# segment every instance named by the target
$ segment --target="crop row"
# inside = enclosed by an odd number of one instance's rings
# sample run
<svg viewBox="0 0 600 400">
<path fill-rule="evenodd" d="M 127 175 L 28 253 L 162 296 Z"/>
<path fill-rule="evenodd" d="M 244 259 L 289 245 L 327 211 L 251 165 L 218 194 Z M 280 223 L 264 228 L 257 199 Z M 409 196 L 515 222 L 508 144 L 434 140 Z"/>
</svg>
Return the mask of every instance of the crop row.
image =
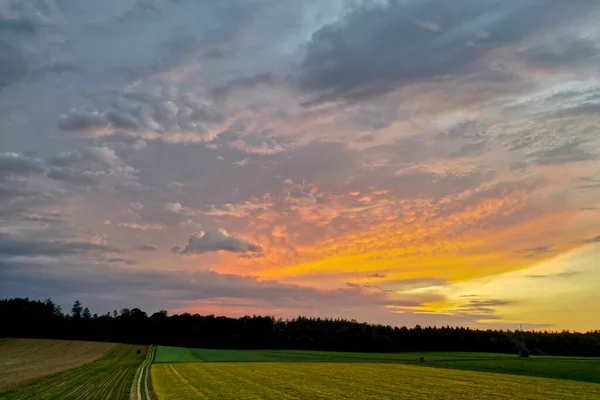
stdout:
<svg viewBox="0 0 600 400">
<path fill-rule="evenodd" d="M 137 350 L 141 348 L 143 358 L 147 350 L 147 346 L 119 345 L 105 357 L 82 367 L 69 370 L 12 391 L 0 395 L 1 400 L 21 400 L 30 399 L 61 400 L 95 399 L 126 400 L 130 398 L 131 387 L 141 362 L 137 360 Z"/>
<path fill-rule="evenodd" d="M 284 363 L 201 363 L 155 364 L 152 368 L 152 379 L 155 392 L 160 400 L 170 400 L 191 398 L 206 399 L 238 399 L 242 398 L 269 399 L 339 399 L 358 398 L 381 399 L 473 399 L 480 400 L 526 398 L 531 400 L 544 399 L 587 399 L 600 398 L 600 385 L 595 384 L 518 376 L 491 374 L 392 364 Z"/>
</svg>

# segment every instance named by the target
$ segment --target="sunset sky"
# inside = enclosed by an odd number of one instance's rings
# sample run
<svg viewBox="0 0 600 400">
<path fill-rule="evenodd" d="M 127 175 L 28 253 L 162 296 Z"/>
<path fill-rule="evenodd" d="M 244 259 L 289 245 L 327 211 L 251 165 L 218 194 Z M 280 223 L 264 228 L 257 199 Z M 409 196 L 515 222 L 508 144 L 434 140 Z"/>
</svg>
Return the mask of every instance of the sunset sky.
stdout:
<svg viewBox="0 0 600 400">
<path fill-rule="evenodd" d="M 125 307 L 234 316 L 253 315 L 340 317 L 394 325 L 457 325 L 484 328 L 599 329 L 600 285 L 600 2 L 585 0 L 117 0 L 0 0 L 0 297 L 52 298 L 67 311 L 77 298 L 97 314 Z"/>
</svg>

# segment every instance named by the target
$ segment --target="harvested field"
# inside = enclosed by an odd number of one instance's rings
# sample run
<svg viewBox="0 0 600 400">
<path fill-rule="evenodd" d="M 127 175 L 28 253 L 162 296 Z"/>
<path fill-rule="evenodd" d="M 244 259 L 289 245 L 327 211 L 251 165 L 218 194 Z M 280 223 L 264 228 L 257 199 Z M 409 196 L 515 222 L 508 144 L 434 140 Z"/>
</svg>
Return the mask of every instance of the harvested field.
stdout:
<svg viewBox="0 0 600 400">
<path fill-rule="evenodd" d="M 0 394 L 1 400 L 20 400 L 33 399 L 56 400 L 85 399 L 129 400 L 133 392 L 134 383 L 137 371 L 143 361 L 138 361 L 136 353 L 138 349 L 142 349 L 142 359 L 146 356 L 147 346 L 123 345 L 116 345 L 108 355 L 101 359 L 84 366 L 63 372 L 11 391 Z"/>
<path fill-rule="evenodd" d="M 480 400 L 503 399 L 553 400 L 596 399 L 600 398 L 600 385 L 562 380 L 411 366 L 394 364 L 332 363 L 246 363 L 200 363 L 156 364 L 152 365 L 152 379 L 155 392 L 160 400 L 211 399 L 383 399 L 429 400 L 434 399 L 476 399 Z"/>
<path fill-rule="evenodd" d="M 12 339 L 0 343 L 0 371 L 0 393 L 22 386 L 51 375 L 85 365 L 101 358 L 108 354 L 116 345 L 109 343 L 32 339 Z"/>
</svg>

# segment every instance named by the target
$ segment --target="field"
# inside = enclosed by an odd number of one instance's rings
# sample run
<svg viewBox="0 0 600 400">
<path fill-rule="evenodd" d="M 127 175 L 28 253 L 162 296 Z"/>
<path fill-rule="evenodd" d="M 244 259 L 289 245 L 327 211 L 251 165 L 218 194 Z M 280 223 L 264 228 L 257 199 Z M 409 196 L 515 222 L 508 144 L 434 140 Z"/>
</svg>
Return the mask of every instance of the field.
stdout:
<svg viewBox="0 0 600 400">
<path fill-rule="evenodd" d="M 562 380 L 461 371 L 394 364 L 356 363 L 290 363 L 286 362 L 272 363 L 223 363 L 203 363 L 155 364 L 152 368 L 152 379 L 155 392 L 160 400 L 191 399 L 363 399 L 476 399 L 480 400 L 493 399 L 564 399 L 600 399 L 600 385 Z"/>
<path fill-rule="evenodd" d="M 32 339 L 14 339 L 0 343 L 0 389 L 0 393 L 36 380 L 48 376 L 93 362 L 109 353 L 116 346 L 112 343 L 102 343 Z"/>
<path fill-rule="evenodd" d="M 220 399 L 472 399 L 484 400 L 489 399 L 600 399 L 600 359 L 569 357 L 533 357 L 521 359 L 512 354 L 466 353 L 356 353 L 290 350 L 221 350 L 142 346 L 86 342 L 22 339 L 11 339 L 0 344 L 0 396 L 2 400 L 44 399 L 48 400 L 91 399 L 121 400 Z M 138 349 L 142 350 L 143 361 L 139 361 L 136 354 Z M 418 361 L 421 356 L 425 356 L 425 362 Z"/>
<path fill-rule="evenodd" d="M 77 399 L 91 399 L 130 400 L 131 392 L 139 367 L 143 363 L 137 360 L 137 349 L 142 349 L 144 358 L 148 349 L 146 346 L 124 345 L 111 345 L 112 349 L 105 357 L 83 366 L 59 373 L 7 392 L 0 393 L 0 399 L 9 400 L 42 399 L 48 400 Z M 72 354 L 70 345 L 78 342 L 64 342 L 68 345 L 63 350 L 67 360 Z M 89 342 L 90 345 L 100 345 L 102 344 Z M 37 368 L 41 367 L 38 362 Z"/>
<path fill-rule="evenodd" d="M 357 353 L 281 350 L 218 350 L 177 348 L 160 346 L 156 352 L 155 363 L 221 362 L 327 362 L 350 363 L 388 363 L 413 365 L 483 372 L 490 372 L 571 380 L 600 383 L 600 359 L 596 358 L 554 357 L 532 357 L 524 359 L 508 354 L 482 353 Z M 425 357 L 425 363 L 418 362 L 421 355 Z"/>
</svg>

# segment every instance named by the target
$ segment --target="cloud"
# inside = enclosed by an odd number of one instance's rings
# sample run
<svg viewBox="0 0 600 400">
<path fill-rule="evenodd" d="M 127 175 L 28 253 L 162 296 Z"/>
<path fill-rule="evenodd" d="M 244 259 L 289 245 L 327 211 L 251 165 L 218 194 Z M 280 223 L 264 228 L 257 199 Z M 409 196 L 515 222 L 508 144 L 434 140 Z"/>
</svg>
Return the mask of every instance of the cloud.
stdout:
<svg viewBox="0 0 600 400">
<path fill-rule="evenodd" d="M 534 258 L 540 258 L 546 256 L 550 253 L 554 252 L 556 250 L 551 246 L 537 246 L 539 247 L 528 248 L 530 249 L 519 250 L 515 252 L 516 254 L 526 256 L 524 257 L 536 259 Z"/>
<path fill-rule="evenodd" d="M 597 236 L 593 238 L 586 240 L 585 239 L 585 243 L 593 244 L 594 243 L 600 243 L 600 235 L 598 236 Z"/>
<path fill-rule="evenodd" d="M 141 224 L 137 223 L 128 223 L 122 222 L 124 223 L 119 223 L 117 224 L 118 226 L 130 229 L 144 231 L 161 231 L 166 229 L 166 226 L 165 226 L 161 224 L 153 224 L 145 223 Z"/>
<path fill-rule="evenodd" d="M 473 300 L 469 300 L 467 304 L 462 305 L 456 308 L 456 313 L 461 314 L 466 314 L 485 315 L 494 314 L 497 307 L 506 306 L 515 304 L 515 302 L 510 300 L 492 299 L 477 299 Z"/>
<path fill-rule="evenodd" d="M 535 45 L 522 51 L 521 54 L 526 61 L 533 66 L 543 68 L 555 68 L 585 64 L 596 62 L 600 53 L 600 46 L 597 41 L 587 37 L 562 37 L 544 43 Z"/>
<path fill-rule="evenodd" d="M 78 150 L 61 152 L 58 156 L 51 157 L 47 160 L 48 178 L 69 184 L 79 186 L 78 185 L 96 188 L 102 183 L 111 179 L 116 183 L 136 185 L 136 176 L 137 171 L 119 158 L 115 151 L 107 147 L 87 147 Z"/>
<path fill-rule="evenodd" d="M 261 246 L 252 243 L 246 239 L 235 237 L 230 235 L 223 229 L 216 229 L 216 230 L 205 232 L 200 232 L 196 234 L 190 235 L 188 244 L 186 246 L 181 252 L 181 254 L 200 254 L 213 251 L 220 251 L 220 250 L 239 253 L 262 253 L 262 249 Z"/>
<path fill-rule="evenodd" d="M 118 307 L 126 299 L 132 304 L 140 304 L 146 307 L 167 308 L 186 306 L 201 300 L 215 300 L 238 299 L 246 302 L 258 302 L 267 307 L 276 306 L 279 310 L 288 309 L 294 312 L 301 310 L 313 310 L 321 304 L 336 308 L 339 316 L 346 316 L 348 311 L 354 309 L 371 309 L 382 306 L 411 307 L 422 305 L 419 301 L 410 299 L 390 298 L 380 291 L 369 291 L 359 287 L 352 287 L 330 290 L 320 290 L 310 287 L 288 284 L 270 280 L 260 280 L 254 277 L 220 273 L 212 270 L 199 270 L 192 272 L 133 271 L 108 264 L 104 265 L 100 268 L 67 263 L 40 263 L 16 261 L 0 261 L 0 291 L 6 296 L 30 296 L 35 298 L 41 293 L 60 302 L 72 302 L 74 296 L 78 296 L 93 308 L 110 309 Z M 107 299 L 114 299 L 110 306 L 106 303 Z"/>
<path fill-rule="evenodd" d="M 0 153 L 0 178 L 5 177 L 23 176 L 38 175 L 44 173 L 45 169 L 43 163 L 43 161 L 35 157 L 23 154 L 15 153 Z"/>
<path fill-rule="evenodd" d="M 78 132 L 84 136 L 96 137 L 111 136 L 118 132 L 125 135 L 146 140 L 161 140 L 174 143 L 183 142 L 202 142 L 212 140 L 214 135 L 205 124 L 218 124 L 224 119 L 211 104 L 208 99 L 199 100 L 193 93 L 180 94 L 175 87 L 146 83 L 137 82 L 113 94 L 114 98 L 111 107 L 103 111 L 92 110 L 72 109 L 60 116 L 57 124 L 58 128 L 64 131 Z"/>
<path fill-rule="evenodd" d="M 144 205 L 142 203 L 136 202 L 131 202 L 133 203 L 129 203 L 128 207 L 133 210 L 138 211 L 142 210 L 144 209 Z"/>
<path fill-rule="evenodd" d="M 108 263 L 120 263 L 128 265 L 133 265 L 137 264 L 137 261 L 129 259 L 119 258 L 109 258 L 105 260 Z"/>
<path fill-rule="evenodd" d="M 312 194 L 300 191 L 294 191 L 289 193 L 289 196 L 292 201 L 296 203 L 305 204 L 314 204 L 316 203 L 316 199 Z"/>
<path fill-rule="evenodd" d="M 165 210 L 166 210 L 173 213 L 187 216 L 191 216 L 196 214 L 196 211 L 188 207 L 184 207 L 179 203 L 169 203 L 165 205 Z"/>
<path fill-rule="evenodd" d="M 460 0 L 449 2 L 442 0 L 401 1 L 394 0 L 384 3 L 364 3 L 347 13 L 343 19 L 326 25 L 315 32 L 308 44 L 303 66 L 301 85 L 306 89 L 318 92 L 318 100 L 341 98 L 364 98 L 394 90 L 398 86 L 466 72 L 492 50 L 527 37 L 540 27 L 555 24 L 596 9 L 598 5 L 583 1 L 565 3 L 558 0 L 543 1 L 535 0 L 522 1 Z"/>
<path fill-rule="evenodd" d="M 552 148 L 535 152 L 529 155 L 534 163 L 541 165 L 556 165 L 596 160 L 600 157 L 596 154 L 589 153 L 579 147 L 585 141 L 581 140 L 572 140 L 574 141 L 567 142 Z"/>
<path fill-rule="evenodd" d="M 565 271 L 565 272 L 553 274 L 539 275 L 526 275 L 526 277 L 535 279 L 550 278 L 568 278 L 579 275 L 582 273 L 579 271 Z"/>
<path fill-rule="evenodd" d="M 37 26 L 32 20 L 21 16 L 14 16 L 10 17 L 0 14 L 0 90 L 8 86 L 18 82 L 25 78 L 31 69 L 31 61 L 27 55 L 23 48 L 31 35 L 35 33 Z"/>
<path fill-rule="evenodd" d="M 81 254 L 91 252 L 110 252 L 119 253 L 122 251 L 110 245 L 79 241 L 37 239 L 7 235 L 0 232 L 0 256 L 7 257 L 14 257 L 21 256 L 25 257 L 48 256 L 59 256 Z"/>
<path fill-rule="evenodd" d="M 69 167 L 92 168 L 105 169 L 109 173 L 117 175 L 126 175 L 135 172 L 133 168 L 125 164 L 117 155 L 114 150 L 106 147 L 88 147 L 77 151 L 69 152 L 64 152 L 55 157 L 51 157 L 48 161 L 49 164 L 58 167 Z"/>
<path fill-rule="evenodd" d="M 103 129 L 109 127 L 109 122 L 104 114 L 93 111 L 89 112 L 81 110 L 71 110 L 70 112 L 61 116 L 56 124 L 61 130 L 70 131 L 82 131 L 96 129 Z"/>
<path fill-rule="evenodd" d="M 149 252 L 158 250 L 158 247 L 153 245 L 142 245 L 137 248 L 137 249 L 142 251 L 146 251 Z"/>
</svg>

